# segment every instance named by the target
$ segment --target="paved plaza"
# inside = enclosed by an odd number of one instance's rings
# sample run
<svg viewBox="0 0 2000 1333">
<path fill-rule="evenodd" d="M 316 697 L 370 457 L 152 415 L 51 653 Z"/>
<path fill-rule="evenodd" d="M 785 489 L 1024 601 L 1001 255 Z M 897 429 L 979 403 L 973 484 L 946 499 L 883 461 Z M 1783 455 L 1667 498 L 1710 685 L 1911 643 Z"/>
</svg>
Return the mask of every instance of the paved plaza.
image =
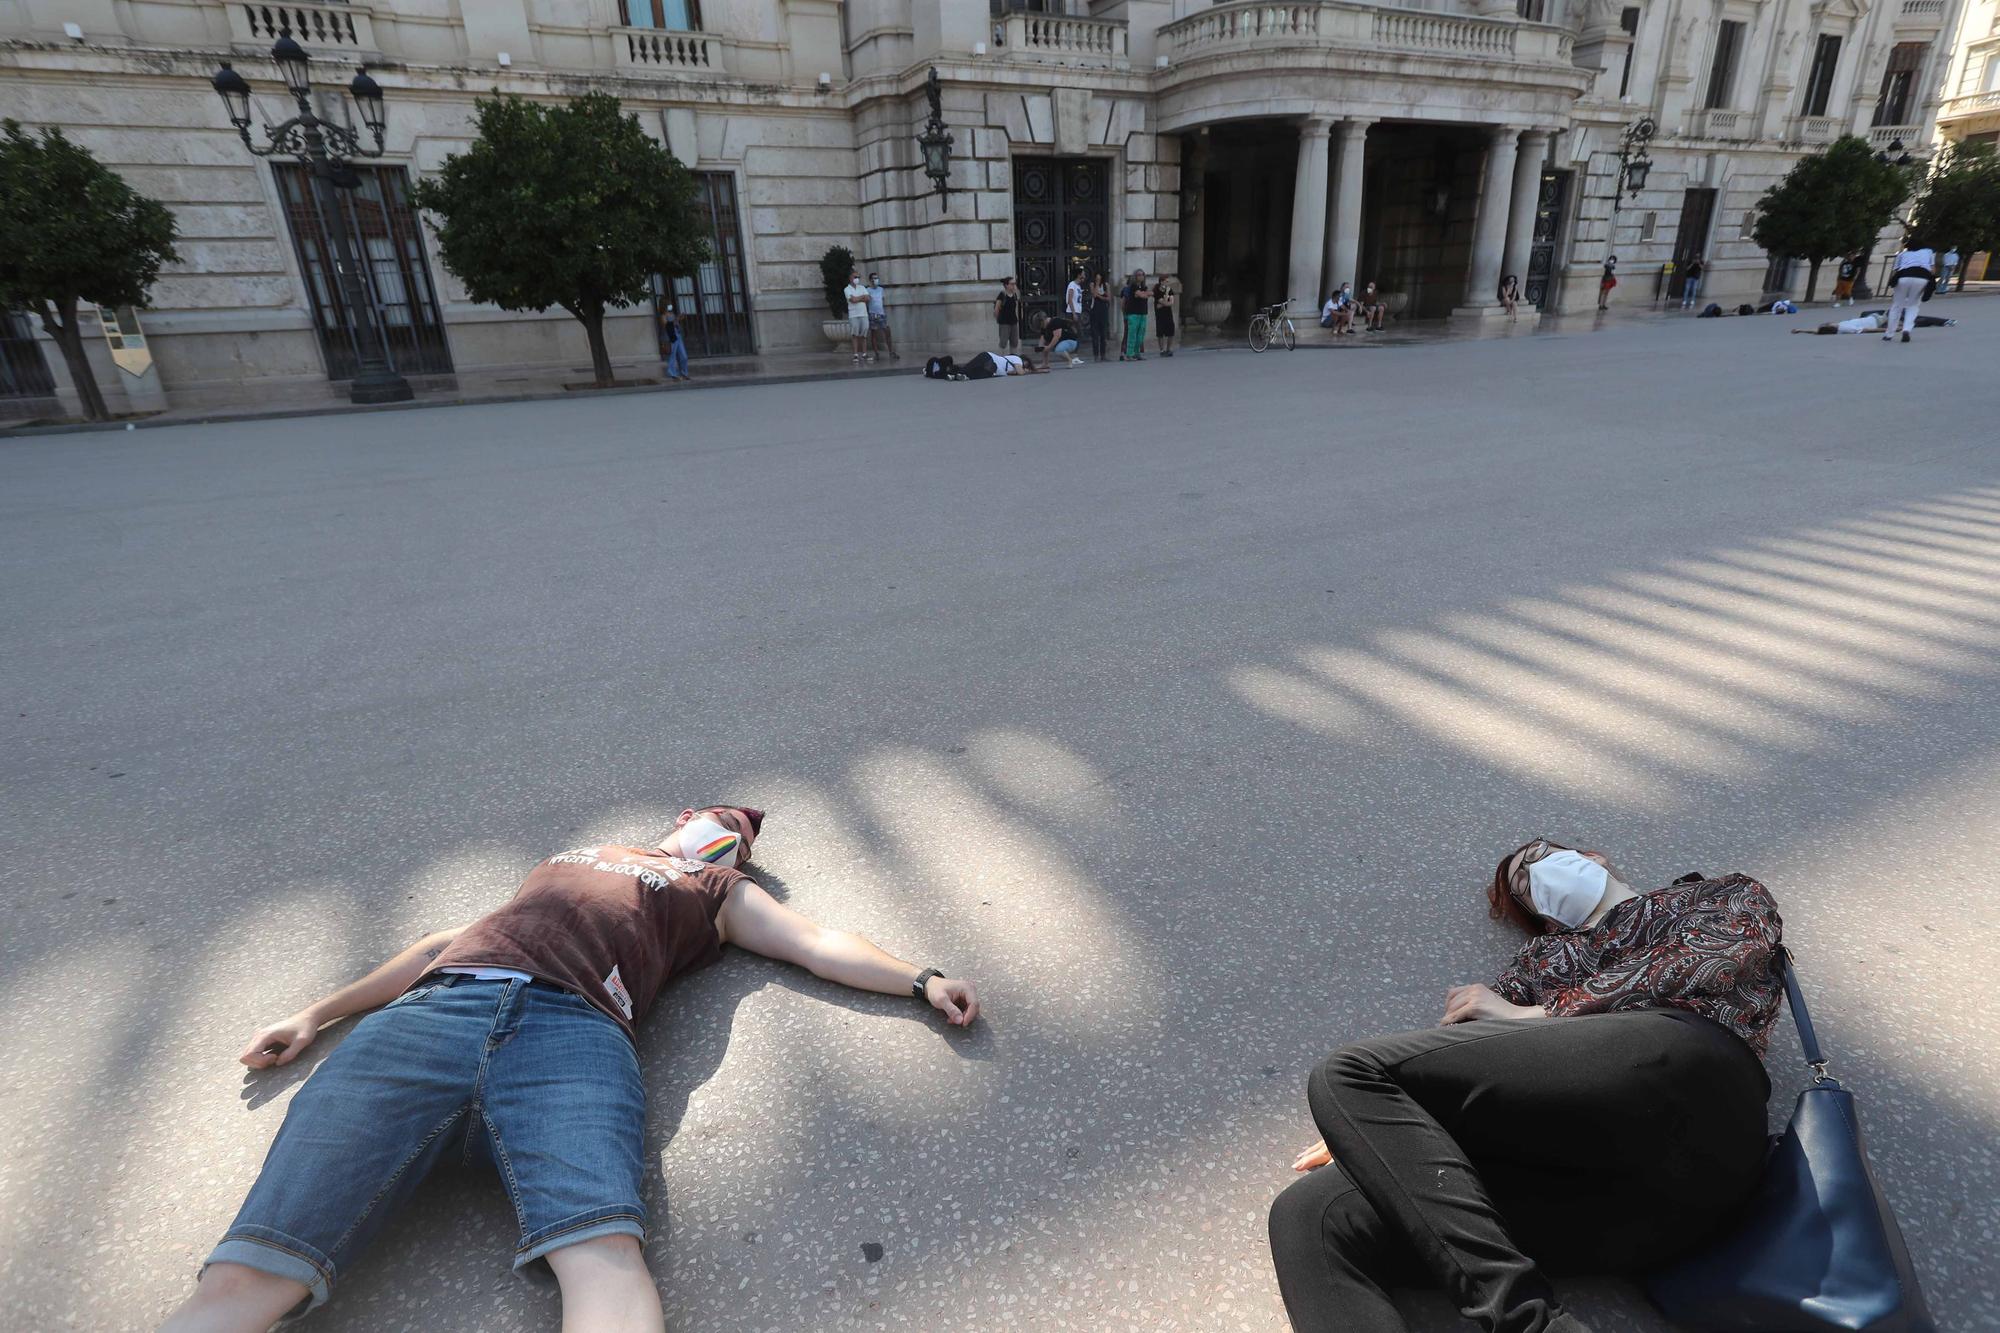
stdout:
<svg viewBox="0 0 2000 1333">
<path fill-rule="evenodd" d="M 1264 1215 L 1314 1131 L 1302 1089 L 1309 1068 L 1347 1039 L 1435 1023 L 1448 985 L 1489 979 L 1518 942 L 1486 916 L 1480 888 L 1501 852 L 1543 831 L 1606 850 L 1638 887 L 1692 870 L 1752 872 L 1775 892 L 1836 1073 L 1851 1083 L 1943 1328 L 1976 1333 L 2000 1310 L 2000 906 L 2000 297 L 1947 297 L 1928 308 L 1963 321 L 1907 345 L 1785 334 L 1822 316 L 1689 320 L 1333 355 L 1219 351 L 962 385 L 887 378 L 0 440 L 0 678 L 5 684 L 0 963 L 0 1324 L 16 1328 L 146 1328 L 178 1301 L 246 1191 L 289 1100 L 339 1028 L 292 1068 L 247 1076 L 234 1058 L 247 1038 L 428 932 L 499 904 L 537 858 L 583 842 L 649 839 L 684 802 L 725 797 L 769 808 L 757 877 L 806 913 L 981 982 L 986 1017 L 959 1034 L 910 1001 L 858 994 L 738 953 L 673 987 L 640 1036 L 650 1098 L 650 1253 L 674 1330 L 1282 1330 Z M 554 1330 L 555 1289 L 508 1273 L 516 1223 L 490 1177 L 440 1175 L 306 1327 L 325 1332 Z M 1666 1328 L 1628 1286 L 1564 1286 L 1598 1333 Z M 1774 1121 L 1803 1082 L 1788 1026 L 1773 1041 Z M 1460 1328 L 1439 1297 L 1410 1295 L 1421 1333 Z"/>
</svg>

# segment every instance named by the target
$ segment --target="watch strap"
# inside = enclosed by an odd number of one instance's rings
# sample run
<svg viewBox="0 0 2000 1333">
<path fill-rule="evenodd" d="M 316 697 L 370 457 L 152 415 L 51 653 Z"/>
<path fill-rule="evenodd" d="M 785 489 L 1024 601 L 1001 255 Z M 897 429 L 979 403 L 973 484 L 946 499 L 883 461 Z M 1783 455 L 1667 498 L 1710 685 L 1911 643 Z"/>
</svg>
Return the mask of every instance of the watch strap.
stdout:
<svg viewBox="0 0 2000 1333">
<path fill-rule="evenodd" d="M 912 993 L 915 998 L 922 999 L 927 999 L 926 991 L 929 980 L 944 976 L 943 971 L 934 967 L 923 969 L 912 983 Z"/>
</svg>

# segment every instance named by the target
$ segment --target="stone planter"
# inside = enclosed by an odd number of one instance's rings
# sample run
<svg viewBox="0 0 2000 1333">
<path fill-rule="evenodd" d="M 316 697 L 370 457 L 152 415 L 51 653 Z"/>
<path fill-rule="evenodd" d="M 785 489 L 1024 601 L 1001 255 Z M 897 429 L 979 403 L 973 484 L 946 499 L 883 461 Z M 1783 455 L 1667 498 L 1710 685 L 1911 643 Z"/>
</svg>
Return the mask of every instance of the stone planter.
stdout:
<svg viewBox="0 0 2000 1333">
<path fill-rule="evenodd" d="M 1383 294 L 1382 299 L 1387 311 L 1390 316 L 1400 318 L 1408 308 L 1410 299 L 1408 292 L 1395 292 Z"/>
<path fill-rule="evenodd" d="M 845 318 L 824 320 L 822 324 L 822 333 L 836 350 L 850 350 L 853 335 L 850 320 Z"/>
<path fill-rule="evenodd" d="M 1184 308 L 1191 314 L 1193 323 L 1210 328 L 1218 328 L 1228 319 L 1232 304 L 1228 299 L 1210 298 L 1201 298 L 1185 304 Z"/>
</svg>

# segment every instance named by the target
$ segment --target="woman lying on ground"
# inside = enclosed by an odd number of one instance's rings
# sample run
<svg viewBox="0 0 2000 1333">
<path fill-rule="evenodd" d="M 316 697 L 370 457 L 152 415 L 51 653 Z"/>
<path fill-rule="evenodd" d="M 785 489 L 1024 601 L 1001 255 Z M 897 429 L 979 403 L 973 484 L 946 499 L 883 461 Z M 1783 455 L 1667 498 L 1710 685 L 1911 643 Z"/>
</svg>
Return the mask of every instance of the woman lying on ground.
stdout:
<svg viewBox="0 0 2000 1333">
<path fill-rule="evenodd" d="M 1489 1333 L 1583 1333 L 1584 1325 L 1557 1303 L 1545 1273 L 1632 1274 L 1661 1266 L 1698 1244 L 1749 1195 L 1765 1158 L 1768 1081 L 1760 1060 L 1783 990 L 1771 963 L 1781 948 L 1781 919 L 1766 888 L 1740 873 L 1706 881 L 1693 876 L 1646 893 L 1632 891 L 1601 856 L 1538 838 L 1502 858 L 1488 891 L 1491 912 L 1532 935 L 1493 986 L 1463 985 L 1449 991 L 1440 1027 L 1346 1045 L 1310 1075 L 1309 1104 L 1324 1138 L 1293 1165 L 1307 1174 L 1278 1196 L 1269 1218 L 1274 1261 L 1291 1324 L 1302 1333 L 1407 1333 L 1386 1291 L 1393 1286 L 1442 1286 L 1462 1313 Z"/>
</svg>

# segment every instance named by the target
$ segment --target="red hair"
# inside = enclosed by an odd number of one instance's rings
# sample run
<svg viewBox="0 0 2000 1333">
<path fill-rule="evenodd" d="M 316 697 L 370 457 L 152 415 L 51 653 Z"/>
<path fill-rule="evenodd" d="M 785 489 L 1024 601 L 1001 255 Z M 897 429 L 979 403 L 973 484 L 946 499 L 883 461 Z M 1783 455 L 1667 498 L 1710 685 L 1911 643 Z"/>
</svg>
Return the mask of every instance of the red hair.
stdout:
<svg viewBox="0 0 2000 1333">
<path fill-rule="evenodd" d="M 1500 859 L 1487 890 L 1490 919 L 1509 921 L 1531 935 L 1541 935 L 1549 932 L 1552 928 L 1549 922 L 1523 905 L 1512 891 L 1508 872 L 1515 858 L 1542 839 L 1532 839 L 1509 852 Z"/>
</svg>

